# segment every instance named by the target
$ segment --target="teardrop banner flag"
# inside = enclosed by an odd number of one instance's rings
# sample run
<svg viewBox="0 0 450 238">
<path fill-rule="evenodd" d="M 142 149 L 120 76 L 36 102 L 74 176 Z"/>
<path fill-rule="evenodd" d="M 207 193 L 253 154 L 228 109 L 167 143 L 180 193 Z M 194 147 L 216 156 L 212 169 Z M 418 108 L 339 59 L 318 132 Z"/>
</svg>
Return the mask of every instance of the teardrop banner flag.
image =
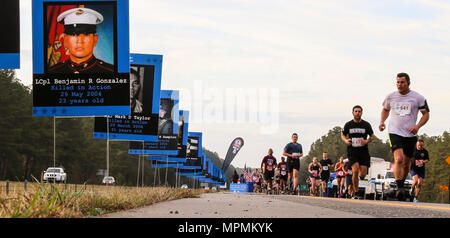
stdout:
<svg viewBox="0 0 450 238">
<path fill-rule="evenodd" d="M 242 138 L 238 137 L 233 140 L 229 148 L 224 161 L 222 168 L 222 169 L 225 173 L 227 169 L 231 163 L 234 158 L 240 150 L 244 144 L 244 140 Z"/>
</svg>

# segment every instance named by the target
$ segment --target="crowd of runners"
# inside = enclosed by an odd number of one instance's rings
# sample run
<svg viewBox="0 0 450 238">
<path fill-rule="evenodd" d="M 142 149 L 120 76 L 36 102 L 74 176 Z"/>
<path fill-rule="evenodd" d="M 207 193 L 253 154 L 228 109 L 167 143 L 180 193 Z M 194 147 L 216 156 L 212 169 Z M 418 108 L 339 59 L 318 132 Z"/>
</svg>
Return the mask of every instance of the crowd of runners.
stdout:
<svg viewBox="0 0 450 238">
<path fill-rule="evenodd" d="M 397 188 L 395 196 L 399 201 L 404 201 L 408 192 L 404 187 L 404 182 L 410 171 L 413 178 L 413 188 L 410 192 L 416 202 L 425 174 L 425 165 L 429 160 L 428 154 L 423 147 L 423 141 L 417 138 L 418 131 L 429 119 L 429 110 L 426 99 L 418 93 L 410 89 L 410 79 L 407 73 L 398 73 L 396 80 L 397 91 L 388 94 L 382 104 L 381 118 L 378 129 L 382 133 L 386 127 L 385 122 L 390 115 L 388 130 L 389 139 L 394 158 L 393 170 Z M 307 168 L 309 176 L 307 181 L 310 196 L 330 196 L 329 188 L 335 186 L 335 190 L 331 192 L 332 196 L 358 199 L 359 180 L 366 177 L 370 164 L 370 157 L 368 144 L 376 138 L 370 123 L 362 119 L 363 108 L 357 105 L 352 108 L 353 119 L 347 122 L 343 128 L 341 135 L 342 143 L 347 144 L 347 160 L 342 155 L 334 165 L 325 151 L 320 161 L 315 156 Z M 300 160 L 303 155 L 302 145 L 298 141 L 298 133 L 292 133 L 292 141 L 283 148 L 283 156 L 278 164 L 273 154 L 273 150 L 269 149 L 268 153 L 263 159 L 261 165 L 261 171 L 255 170 L 252 175 L 256 192 L 265 191 L 270 194 L 275 193 L 300 194 L 299 172 L 300 168 Z M 332 170 L 336 172 L 336 176 L 329 186 L 330 174 Z M 419 110 L 422 116 L 416 125 Z"/>
</svg>

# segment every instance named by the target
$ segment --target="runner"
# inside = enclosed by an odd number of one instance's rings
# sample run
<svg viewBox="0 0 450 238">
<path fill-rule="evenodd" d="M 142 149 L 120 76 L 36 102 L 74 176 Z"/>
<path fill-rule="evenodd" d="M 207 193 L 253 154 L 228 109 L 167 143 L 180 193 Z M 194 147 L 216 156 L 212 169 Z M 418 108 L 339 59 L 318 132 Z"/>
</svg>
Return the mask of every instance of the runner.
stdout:
<svg viewBox="0 0 450 238">
<path fill-rule="evenodd" d="M 299 183 L 298 178 L 298 172 L 300 169 L 300 159 L 303 155 L 302 147 L 300 143 L 297 143 L 298 139 L 298 137 L 297 133 L 293 133 L 292 137 L 292 142 L 287 144 L 284 149 L 283 154 L 285 156 L 287 156 L 288 174 L 288 180 L 290 187 L 292 193 L 295 193 L 295 189 Z"/>
<path fill-rule="evenodd" d="M 425 178 L 425 163 L 429 163 L 429 156 L 428 152 L 424 147 L 424 141 L 421 139 L 419 139 L 416 146 L 416 150 L 414 152 L 413 159 L 411 165 L 411 174 L 413 177 L 413 182 L 412 186 L 411 197 L 414 197 L 413 202 L 419 202 L 418 199 L 417 199 L 421 190 L 422 185 Z"/>
<path fill-rule="evenodd" d="M 368 168 L 370 167 L 370 157 L 368 147 L 368 143 L 374 140 L 375 138 L 371 125 L 367 122 L 361 119 L 362 114 L 363 110 L 361 106 L 357 105 L 352 108 L 353 119 L 345 124 L 343 131 L 341 135 L 341 139 L 347 144 L 347 153 L 352 169 L 353 176 L 352 179 L 353 199 L 358 199 L 356 193 L 358 189 L 359 178 L 363 179 L 366 176 Z M 369 136 L 369 139 L 365 139 Z"/>
<path fill-rule="evenodd" d="M 345 175 L 345 171 L 344 167 L 345 163 L 343 162 L 344 158 L 341 156 L 338 163 L 337 162 L 334 169 L 336 172 L 336 179 L 334 180 L 337 180 L 337 192 L 338 196 L 336 197 L 340 198 L 342 197 L 344 188 L 345 180 L 344 178 L 346 177 Z"/>
<path fill-rule="evenodd" d="M 323 158 L 320 162 L 322 169 L 320 176 L 322 187 L 322 197 L 326 197 L 327 189 L 328 182 L 330 177 L 330 169 L 333 165 L 332 161 L 328 158 L 327 152 L 323 152 Z"/>
<path fill-rule="evenodd" d="M 274 177 L 274 171 L 276 167 L 276 159 L 277 158 L 273 157 L 273 150 L 269 148 L 268 155 L 264 157 L 262 161 L 261 166 L 264 176 L 265 183 L 268 185 L 267 189 L 267 193 L 270 194 L 272 193 L 271 188 L 272 188 L 272 184 Z"/>
<path fill-rule="evenodd" d="M 278 165 L 278 169 L 280 170 L 280 177 L 281 193 L 284 194 L 286 189 L 286 184 L 288 177 L 288 171 L 287 164 L 284 157 L 281 157 L 281 161 Z"/>
<path fill-rule="evenodd" d="M 351 165 L 348 161 L 348 159 L 345 159 L 344 162 L 345 163 L 344 168 L 346 172 L 345 181 L 346 187 L 345 192 L 346 198 L 353 197 L 352 180 L 353 174 Z"/>
<path fill-rule="evenodd" d="M 393 167 L 394 175 L 397 185 L 396 198 L 401 201 L 405 200 L 406 194 L 404 187 L 404 182 L 409 172 L 410 165 L 417 139 L 416 135 L 421 127 L 425 125 L 429 118 L 429 110 L 426 99 L 418 93 L 410 89 L 410 79 L 408 74 L 400 72 L 397 76 L 397 91 L 387 95 L 383 103 L 383 108 L 381 114 L 381 119 L 379 129 L 382 132 L 386 127 L 385 122 L 391 113 L 388 130 L 391 148 L 394 155 L 394 163 Z M 416 125 L 419 109 L 423 116 Z"/>
<path fill-rule="evenodd" d="M 308 171 L 310 174 L 311 181 L 312 187 L 312 191 L 311 196 L 315 196 L 317 192 L 320 176 L 319 176 L 322 171 L 322 167 L 318 161 L 317 157 L 313 157 L 313 162 L 310 163 L 308 167 Z"/>
<path fill-rule="evenodd" d="M 276 169 L 275 172 L 275 179 L 273 185 L 274 185 L 273 189 L 274 187 L 274 194 L 279 194 L 280 190 L 280 175 L 278 169 Z"/>
<path fill-rule="evenodd" d="M 265 193 L 265 192 L 267 188 L 265 184 L 264 183 L 263 177 L 262 173 L 259 173 L 259 178 L 258 182 L 260 186 L 260 191 L 261 193 Z"/>
<path fill-rule="evenodd" d="M 312 188 L 311 179 L 309 175 L 306 180 L 306 184 L 308 185 L 308 189 L 310 193 L 311 196 L 312 192 Z"/>
<path fill-rule="evenodd" d="M 332 180 L 332 197 L 339 197 L 338 186 L 338 181 L 337 176 L 336 178 Z"/>
<path fill-rule="evenodd" d="M 259 192 L 261 191 L 261 187 L 260 174 L 258 170 L 259 169 L 255 169 L 255 170 L 252 174 L 252 179 L 254 183 L 254 192 Z"/>
</svg>

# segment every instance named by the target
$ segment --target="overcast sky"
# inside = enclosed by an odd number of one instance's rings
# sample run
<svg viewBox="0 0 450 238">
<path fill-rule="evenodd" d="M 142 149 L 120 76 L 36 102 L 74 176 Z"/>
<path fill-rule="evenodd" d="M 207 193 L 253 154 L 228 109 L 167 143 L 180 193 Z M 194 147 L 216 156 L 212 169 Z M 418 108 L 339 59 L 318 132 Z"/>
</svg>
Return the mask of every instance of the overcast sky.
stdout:
<svg viewBox="0 0 450 238">
<path fill-rule="evenodd" d="M 181 89 L 180 109 L 191 110 L 191 118 L 196 116 L 198 120 L 191 120 L 190 131 L 203 131 L 203 146 L 218 153 L 223 159 L 233 138 L 244 137 L 245 145 L 231 164 L 240 167 L 246 166 L 258 167 L 268 148 L 273 148 L 275 157 L 279 159 L 293 132 L 297 132 L 306 156 L 312 143 L 335 126 L 342 126 L 352 118 L 351 109 L 357 103 L 364 108 L 363 118 L 371 123 L 377 137 L 383 140 L 387 140 L 387 132 L 378 132 L 382 102 L 387 94 L 395 90 L 396 73 L 407 72 L 411 78 L 411 88 L 425 96 L 430 107 L 430 121 L 418 132 L 430 135 L 441 135 L 445 130 L 449 131 L 450 109 L 448 97 L 450 69 L 450 2 L 433 0 L 389 1 L 385 0 L 323 1 L 207 0 L 186 1 L 174 0 L 130 0 L 130 40 L 132 53 L 163 54 L 162 89 Z M 24 84 L 31 85 L 32 73 L 32 61 L 31 0 L 21 0 L 21 69 L 16 72 Z M 244 92 L 254 99 L 256 95 L 256 105 L 245 106 L 245 110 L 239 109 L 245 102 L 238 99 L 234 102 L 226 99 L 227 92 Z M 258 118 L 240 120 L 221 120 L 234 111 L 242 113 L 257 112 Z M 251 92 L 262 92 L 253 96 Z"/>
</svg>

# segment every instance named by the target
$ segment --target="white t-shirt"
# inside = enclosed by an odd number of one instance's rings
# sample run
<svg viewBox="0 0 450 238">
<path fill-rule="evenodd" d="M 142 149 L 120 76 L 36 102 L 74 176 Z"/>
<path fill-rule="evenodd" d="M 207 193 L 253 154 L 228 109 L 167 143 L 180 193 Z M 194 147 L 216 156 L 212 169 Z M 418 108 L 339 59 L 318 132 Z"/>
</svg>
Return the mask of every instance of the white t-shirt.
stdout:
<svg viewBox="0 0 450 238">
<path fill-rule="evenodd" d="M 335 179 L 332 181 L 332 185 L 336 185 L 337 187 L 338 184 L 337 179 Z"/>
<path fill-rule="evenodd" d="M 407 95 L 403 95 L 396 91 L 388 95 L 383 102 L 383 106 L 386 110 L 390 110 L 390 117 L 388 128 L 389 133 L 398 135 L 404 137 L 414 137 L 415 135 L 410 133 L 409 130 L 412 127 L 416 125 L 417 118 L 419 110 L 424 111 L 428 111 L 426 100 L 423 96 L 416 92 L 411 90 Z"/>
</svg>

